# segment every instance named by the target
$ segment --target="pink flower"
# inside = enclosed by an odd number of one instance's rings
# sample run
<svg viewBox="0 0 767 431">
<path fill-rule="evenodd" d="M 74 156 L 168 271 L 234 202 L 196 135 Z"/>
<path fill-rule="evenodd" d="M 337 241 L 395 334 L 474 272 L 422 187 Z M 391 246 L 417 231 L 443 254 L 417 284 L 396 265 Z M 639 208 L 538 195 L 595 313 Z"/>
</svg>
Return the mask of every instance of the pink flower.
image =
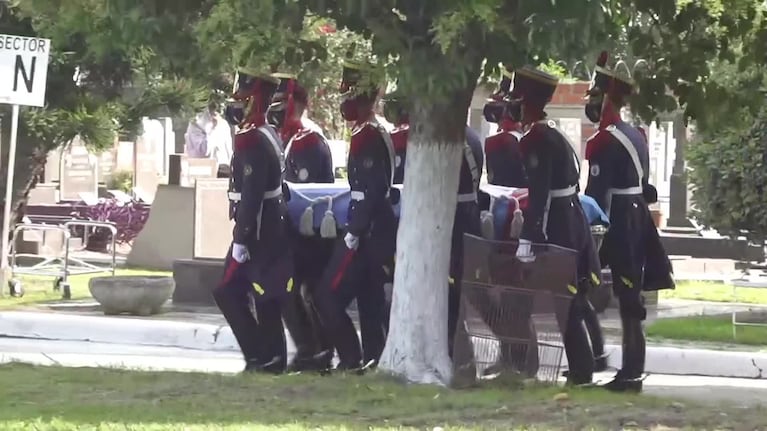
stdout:
<svg viewBox="0 0 767 431">
<path fill-rule="evenodd" d="M 336 32 L 336 28 L 333 25 L 329 24 L 325 24 L 319 27 L 319 32 L 323 34 L 331 34 Z"/>
</svg>

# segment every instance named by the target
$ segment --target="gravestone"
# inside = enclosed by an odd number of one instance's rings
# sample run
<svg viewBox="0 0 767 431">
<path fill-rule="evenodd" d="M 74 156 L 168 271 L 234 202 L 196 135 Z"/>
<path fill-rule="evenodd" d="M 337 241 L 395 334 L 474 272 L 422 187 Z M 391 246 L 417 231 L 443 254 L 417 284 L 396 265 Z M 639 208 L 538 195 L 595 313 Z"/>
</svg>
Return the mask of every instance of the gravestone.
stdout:
<svg viewBox="0 0 767 431">
<path fill-rule="evenodd" d="M 60 199 L 63 201 L 79 201 L 82 194 L 88 194 L 97 195 L 98 187 L 98 158 L 94 155 L 90 153 L 80 138 L 76 137 L 65 150 L 62 159 L 60 171 L 61 175 L 60 186 Z"/>
<path fill-rule="evenodd" d="M 154 198 L 158 184 L 160 183 L 160 174 L 157 163 L 157 151 L 162 149 L 157 144 L 156 140 L 151 136 L 145 134 L 137 138 L 135 144 L 133 178 L 134 190 L 141 195 L 144 200 L 151 202 Z"/>
<path fill-rule="evenodd" d="M 46 183 L 52 183 L 60 181 L 60 173 L 62 153 L 62 148 L 60 147 L 56 149 L 51 151 L 47 154 L 45 167 L 44 168 L 44 172 L 43 181 Z"/>
<path fill-rule="evenodd" d="M 218 164 L 216 160 L 204 158 L 189 158 L 182 154 L 173 154 L 169 156 L 168 171 L 168 184 L 185 187 L 194 187 L 197 179 L 206 179 L 217 178 Z"/>
<path fill-rule="evenodd" d="M 114 172 L 120 172 L 124 171 L 133 172 L 134 164 L 134 142 L 130 141 L 118 141 L 113 169 Z"/>
<path fill-rule="evenodd" d="M 213 259 L 223 258 L 226 254 L 232 239 L 233 222 L 229 220 L 229 202 L 227 197 L 228 179 L 197 179 L 195 189 L 194 214 L 194 258 Z"/>
<path fill-rule="evenodd" d="M 118 141 L 116 137 L 114 144 L 111 148 L 106 149 L 99 154 L 99 167 L 98 178 L 100 183 L 109 183 L 112 176 L 115 171 L 115 166 L 117 155 L 117 149 Z"/>
<path fill-rule="evenodd" d="M 200 179 L 209 179 L 217 177 L 218 163 L 215 159 L 199 158 L 194 158 L 182 157 L 181 168 L 180 185 L 187 187 L 194 187 L 197 180 Z"/>
<path fill-rule="evenodd" d="M 34 188 L 30 190 L 27 201 L 27 205 L 52 205 L 58 203 L 59 197 L 58 187 L 56 184 L 46 183 L 38 183 Z"/>
</svg>

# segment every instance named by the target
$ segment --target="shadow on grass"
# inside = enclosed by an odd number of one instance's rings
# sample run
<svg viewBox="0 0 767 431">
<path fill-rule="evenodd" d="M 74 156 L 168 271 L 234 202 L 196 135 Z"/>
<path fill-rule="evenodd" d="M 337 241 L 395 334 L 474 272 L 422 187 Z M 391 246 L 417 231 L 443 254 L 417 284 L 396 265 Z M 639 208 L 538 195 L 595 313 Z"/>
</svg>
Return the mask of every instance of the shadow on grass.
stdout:
<svg viewBox="0 0 767 431">
<path fill-rule="evenodd" d="M 0 366 L 0 430 L 28 429 L 65 431 L 90 429 L 147 431 L 152 430 L 318 429 L 431 429 L 436 426 L 464 429 L 513 429 L 530 426 L 546 429 L 620 428 L 626 426 L 648 428 L 660 424 L 668 427 L 719 428 L 727 425 L 725 417 L 709 408 L 691 406 L 681 409 L 664 400 L 651 397 L 614 395 L 600 390 L 572 390 L 534 385 L 524 388 L 508 389 L 493 383 L 466 390 L 453 390 L 428 386 L 407 386 L 377 375 L 359 376 L 336 375 L 324 377 L 314 375 L 264 376 L 236 376 L 211 374 L 135 372 L 103 369 L 42 367 L 13 364 Z M 763 411 L 757 413 L 760 420 L 765 416 Z"/>
</svg>

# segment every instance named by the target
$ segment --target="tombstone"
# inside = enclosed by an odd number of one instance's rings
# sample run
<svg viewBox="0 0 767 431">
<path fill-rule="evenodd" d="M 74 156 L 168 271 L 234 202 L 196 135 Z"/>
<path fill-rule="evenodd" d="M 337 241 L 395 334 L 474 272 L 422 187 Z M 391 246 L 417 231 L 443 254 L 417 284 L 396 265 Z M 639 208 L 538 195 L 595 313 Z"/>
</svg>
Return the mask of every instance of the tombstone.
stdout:
<svg viewBox="0 0 767 431">
<path fill-rule="evenodd" d="M 45 167 L 44 168 L 44 172 L 43 181 L 46 183 L 52 183 L 60 181 L 60 173 L 62 153 L 62 148 L 60 147 L 56 149 L 51 151 L 47 154 Z"/>
<path fill-rule="evenodd" d="M 100 183 L 108 183 L 115 172 L 115 167 L 117 155 L 117 150 L 118 140 L 116 136 L 112 147 L 104 150 L 98 155 L 99 159 L 99 167 L 98 178 Z"/>
<path fill-rule="evenodd" d="M 142 199 L 151 202 L 154 198 L 160 179 L 160 174 L 157 163 L 157 150 L 163 150 L 157 144 L 156 140 L 151 136 L 145 134 L 137 138 L 135 144 L 133 177 L 134 191 L 142 195 Z"/>
<path fill-rule="evenodd" d="M 59 193 L 57 184 L 43 183 L 38 183 L 34 188 L 30 190 L 27 201 L 27 205 L 52 205 L 58 203 L 59 199 Z"/>
<path fill-rule="evenodd" d="M 88 194 L 97 195 L 98 189 L 98 158 L 89 152 L 87 148 L 79 137 L 75 137 L 71 142 L 64 152 L 60 170 L 61 175 L 60 184 L 60 199 L 63 201 L 79 201 L 83 193 Z"/>
<path fill-rule="evenodd" d="M 113 170 L 114 172 L 125 171 L 133 172 L 134 166 L 134 142 L 128 141 L 118 141 Z"/>
<path fill-rule="evenodd" d="M 195 187 L 194 216 L 194 258 L 210 258 L 219 259 L 225 256 L 231 243 L 233 223 L 229 218 L 229 202 L 227 198 L 228 179 L 197 179 Z"/>
</svg>

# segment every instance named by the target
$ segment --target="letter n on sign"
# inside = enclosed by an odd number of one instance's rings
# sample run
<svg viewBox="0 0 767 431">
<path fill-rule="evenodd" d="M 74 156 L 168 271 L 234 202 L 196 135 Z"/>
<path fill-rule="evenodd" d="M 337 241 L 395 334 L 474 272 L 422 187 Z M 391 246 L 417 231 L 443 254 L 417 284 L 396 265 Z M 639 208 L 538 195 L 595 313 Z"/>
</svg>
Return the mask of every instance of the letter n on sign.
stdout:
<svg viewBox="0 0 767 431">
<path fill-rule="evenodd" d="M 47 73 L 50 51 L 50 40 L 46 39 L 33 38 L 11 35 L 0 34 L 0 103 L 28 106 L 42 107 L 45 103 Z"/>
</svg>

